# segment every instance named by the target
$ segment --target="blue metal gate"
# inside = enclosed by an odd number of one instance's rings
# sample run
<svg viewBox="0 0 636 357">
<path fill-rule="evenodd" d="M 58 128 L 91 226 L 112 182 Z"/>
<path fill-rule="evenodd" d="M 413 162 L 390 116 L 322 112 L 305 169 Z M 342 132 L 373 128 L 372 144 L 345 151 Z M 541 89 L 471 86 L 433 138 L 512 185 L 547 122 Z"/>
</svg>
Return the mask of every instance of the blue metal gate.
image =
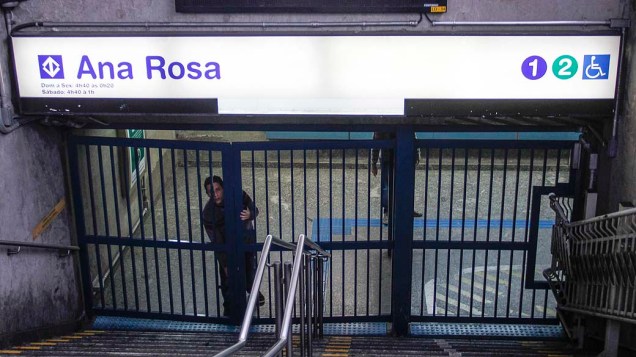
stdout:
<svg viewBox="0 0 636 357">
<path fill-rule="evenodd" d="M 571 194 L 575 180 L 570 159 L 573 142 L 552 142 L 415 140 L 411 130 L 397 129 L 397 139 L 353 141 L 215 143 L 195 141 L 150 140 L 75 136 L 70 139 L 69 158 L 86 300 L 96 314 L 201 321 L 228 321 L 223 315 L 216 253 L 227 253 L 234 296 L 242 296 L 245 289 L 245 251 L 257 251 L 268 233 L 290 242 L 303 232 L 333 254 L 326 282 L 325 322 L 392 322 L 397 333 L 405 333 L 410 322 L 515 322 L 534 323 L 555 322 L 554 305 L 534 270 L 539 270 L 546 252 L 544 236 L 553 219 L 547 206 L 543 209 L 542 192 L 557 189 Z M 234 219 L 226 219 L 226 230 L 237 237 L 245 234 L 238 218 L 242 189 L 251 196 L 260 212 L 255 221 L 256 244 L 248 244 L 239 239 L 223 244 L 210 243 L 201 226 L 200 214 L 208 198 L 202 185 L 206 176 L 219 175 L 224 178 L 226 212 L 235 212 Z M 373 176 L 370 149 L 395 152 L 394 168 Z M 271 281 L 268 275 L 261 289 L 266 301 L 256 314 L 259 323 L 273 322 Z M 382 174 L 391 184 L 388 222 L 383 222 L 381 195 Z M 246 301 L 235 298 L 232 311 L 241 311 Z M 281 251 L 270 255 L 269 260 L 290 260 Z M 422 212 L 422 217 L 413 217 L 412 210 Z M 237 312 L 231 318 L 236 322 L 241 316 Z"/>
</svg>

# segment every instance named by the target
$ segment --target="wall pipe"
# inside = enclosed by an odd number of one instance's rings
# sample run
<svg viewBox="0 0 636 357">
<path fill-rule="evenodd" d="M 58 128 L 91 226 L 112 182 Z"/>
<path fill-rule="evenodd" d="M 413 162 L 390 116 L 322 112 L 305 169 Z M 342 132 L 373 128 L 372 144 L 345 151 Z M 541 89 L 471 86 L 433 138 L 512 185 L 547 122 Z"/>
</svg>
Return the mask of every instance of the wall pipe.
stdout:
<svg viewBox="0 0 636 357">
<path fill-rule="evenodd" d="M 214 27 L 236 27 L 271 28 L 294 27 L 310 28 L 329 27 L 367 27 L 390 26 L 405 26 L 414 27 L 419 25 L 422 20 L 422 14 L 418 20 L 398 21 L 363 21 L 341 22 L 322 22 L 318 21 L 304 22 L 31 22 L 14 26 L 12 33 L 16 33 L 24 29 L 35 27 L 36 28 L 67 27 L 90 27 L 103 28 L 112 27 L 119 28 L 123 27 L 140 28 L 191 28 Z"/>
<path fill-rule="evenodd" d="M 0 58 L 0 115 L 1 119 L 0 126 L 0 133 L 5 134 L 9 134 L 21 126 L 19 122 L 15 120 L 15 115 L 12 100 L 10 84 L 7 78 L 8 70 L 7 66 L 8 56 L 5 58 Z M 11 32 L 11 24 L 12 18 L 10 10 L 4 10 L 4 17 L 5 25 L 2 30 L 2 47 L 6 48 L 6 43 Z"/>
<path fill-rule="evenodd" d="M 611 26 L 611 21 L 607 20 L 602 21 L 431 21 L 432 26 Z"/>
<path fill-rule="evenodd" d="M 620 48 L 621 54 L 619 57 L 617 72 L 616 89 L 615 91 L 616 95 L 613 120 L 612 127 L 612 132 L 611 137 L 609 141 L 607 150 L 607 154 L 609 158 L 614 158 L 617 156 L 618 146 L 618 123 L 620 118 L 619 115 L 621 95 L 622 91 L 621 90 L 623 73 L 623 53 L 625 46 L 625 36 L 626 38 L 625 28 L 621 28 L 621 41 Z"/>
</svg>

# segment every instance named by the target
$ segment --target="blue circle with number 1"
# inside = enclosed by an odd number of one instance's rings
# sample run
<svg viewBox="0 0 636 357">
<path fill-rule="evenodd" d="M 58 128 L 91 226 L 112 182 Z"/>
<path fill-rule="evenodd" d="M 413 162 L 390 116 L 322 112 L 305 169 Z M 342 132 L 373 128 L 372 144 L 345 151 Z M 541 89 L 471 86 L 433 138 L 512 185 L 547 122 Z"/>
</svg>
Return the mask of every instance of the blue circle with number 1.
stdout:
<svg viewBox="0 0 636 357">
<path fill-rule="evenodd" d="M 527 78 L 531 80 L 535 80 L 539 79 L 544 76 L 547 71 L 547 63 L 542 57 L 538 56 L 530 56 L 523 61 L 521 68 L 523 75 Z"/>
</svg>

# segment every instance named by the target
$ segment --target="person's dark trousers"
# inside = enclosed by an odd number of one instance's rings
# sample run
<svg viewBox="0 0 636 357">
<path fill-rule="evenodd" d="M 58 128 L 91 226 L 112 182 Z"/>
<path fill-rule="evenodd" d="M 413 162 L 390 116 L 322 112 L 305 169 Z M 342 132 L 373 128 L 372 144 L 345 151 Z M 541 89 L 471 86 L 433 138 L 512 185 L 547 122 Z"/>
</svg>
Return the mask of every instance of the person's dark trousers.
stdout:
<svg viewBox="0 0 636 357">
<path fill-rule="evenodd" d="M 249 293 L 251 290 L 254 281 L 255 275 L 256 254 L 253 252 L 245 252 L 245 261 L 246 283 L 246 291 Z"/>
<path fill-rule="evenodd" d="M 224 269 L 217 257 L 217 264 L 219 268 L 219 272 L 221 284 L 220 286 L 223 299 L 223 316 L 229 316 L 230 314 L 231 291 L 229 285 L 228 277 Z"/>
</svg>

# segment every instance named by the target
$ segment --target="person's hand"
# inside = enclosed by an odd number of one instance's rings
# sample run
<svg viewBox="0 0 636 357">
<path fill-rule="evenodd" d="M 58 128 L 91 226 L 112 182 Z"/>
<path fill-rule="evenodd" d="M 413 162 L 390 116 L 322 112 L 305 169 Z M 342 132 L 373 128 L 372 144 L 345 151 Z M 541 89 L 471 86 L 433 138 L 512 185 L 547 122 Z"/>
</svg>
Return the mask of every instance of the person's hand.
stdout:
<svg viewBox="0 0 636 357">
<path fill-rule="evenodd" d="M 375 178 L 376 175 L 377 176 L 378 171 L 377 164 L 375 163 L 372 164 L 371 172 Z"/>
<path fill-rule="evenodd" d="M 250 220 L 251 218 L 251 212 L 248 207 L 240 212 L 240 219 L 244 221 Z"/>
</svg>

